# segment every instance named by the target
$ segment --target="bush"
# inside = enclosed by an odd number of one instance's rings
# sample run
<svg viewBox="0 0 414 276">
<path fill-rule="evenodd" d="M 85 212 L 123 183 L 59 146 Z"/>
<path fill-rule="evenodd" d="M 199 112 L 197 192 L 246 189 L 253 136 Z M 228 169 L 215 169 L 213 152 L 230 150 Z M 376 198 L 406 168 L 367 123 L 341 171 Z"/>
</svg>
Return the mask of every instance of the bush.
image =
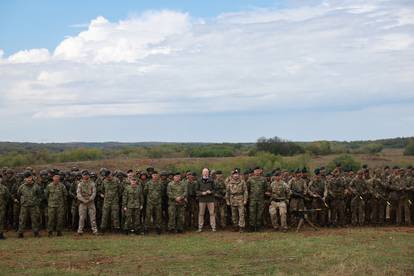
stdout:
<svg viewBox="0 0 414 276">
<path fill-rule="evenodd" d="M 273 154 L 280 155 L 289 156 L 297 154 L 305 152 L 304 151 L 304 149 L 296 143 L 285 140 L 283 140 L 277 137 L 272 138 L 268 138 L 262 137 L 257 140 L 256 146 L 258 151 L 262 151 L 269 152 Z"/>
<path fill-rule="evenodd" d="M 338 157 L 331 161 L 327 166 L 328 171 L 333 171 L 335 168 L 337 164 L 341 164 L 342 169 L 346 171 L 349 170 L 356 171 L 360 169 L 361 168 L 361 164 L 357 161 L 350 155 L 345 154 Z"/>
<path fill-rule="evenodd" d="M 404 151 L 404 155 L 414 155 L 414 140 L 411 140 L 406 146 Z"/>
<path fill-rule="evenodd" d="M 331 147 L 329 142 L 327 141 L 318 141 L 316 142 L 311 142 L 306 148 L 306 150 L 313 154 L 318 155 L 327 155 L 332 153 Z"/>
</svg>

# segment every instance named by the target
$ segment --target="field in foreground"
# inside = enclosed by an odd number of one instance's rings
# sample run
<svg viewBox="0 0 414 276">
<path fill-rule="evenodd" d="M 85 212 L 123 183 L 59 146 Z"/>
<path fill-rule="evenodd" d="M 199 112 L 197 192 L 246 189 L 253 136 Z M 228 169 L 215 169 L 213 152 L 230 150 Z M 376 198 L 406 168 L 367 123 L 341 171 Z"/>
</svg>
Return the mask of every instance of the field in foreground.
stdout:
<svg viewBox="0 0 414 276">
<path fill-rule="evenodd" d="M 386 228 L 325 229 L 315 232 L 308 230 L 298 234 L 292 232 L 286 233 L 263 232 L 259 233 L 206 232 L 201 234 L 189 232 L 183 235 L 139 236 L 108 235 L 96 237 L 89 236 L 77 237 L 68 232 L 61 238 L 32 238 L 29 232 L 24 240 L 14 239 L 14 233 L 8 233 L 11 238 L 0 242 L 0 275 L 140 275 L 144 274 L 169 275 L 204 275 L 279 274 L 357 275 L 364 274 L 387 275 L 414 275 L 414 228 Z"/>
</svg>

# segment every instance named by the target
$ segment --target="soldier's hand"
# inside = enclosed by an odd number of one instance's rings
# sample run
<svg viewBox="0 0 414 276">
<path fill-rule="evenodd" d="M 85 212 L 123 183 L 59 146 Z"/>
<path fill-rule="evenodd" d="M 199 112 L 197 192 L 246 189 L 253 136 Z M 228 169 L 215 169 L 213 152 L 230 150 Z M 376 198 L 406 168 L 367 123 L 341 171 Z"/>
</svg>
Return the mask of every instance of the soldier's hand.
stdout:
<svg viewBox="0 0 414 276">
<path fill-rule="evenodd" d="M 101 198 L 104 198 L 104 195 L 102 194 L 100 194 Z"/>
<path fill-rule="evenodd" d="M 127 209 L 125 206 L 123 209 L 126 213 Z"/>
<path fill-rule="evenodd" d="M 226 202 L 227 206 L 230 206 L 230 202 Z"/>
<path fill-rule="evenodd" d="M 243 201 L 243 205 L 246 205 L 247 203 L 247 201 Z"/>
</svg>

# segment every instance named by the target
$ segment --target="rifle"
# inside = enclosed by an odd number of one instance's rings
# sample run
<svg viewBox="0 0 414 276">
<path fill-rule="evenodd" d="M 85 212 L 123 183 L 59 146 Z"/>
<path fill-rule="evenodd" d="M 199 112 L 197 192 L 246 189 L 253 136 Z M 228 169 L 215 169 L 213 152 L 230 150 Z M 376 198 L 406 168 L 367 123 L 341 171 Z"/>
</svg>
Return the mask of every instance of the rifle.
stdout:
<svg viewBox="0 0 414 276">
<path fill-rule="evenodd" d="M 298 198 L 305 199 L 305 196 L 301 193 L 297 191 L 292 189 L 291 192 L 293 196 L 294 197 Z"/>
<path fill-rule="evenodd" d="M 318 227 L 317 227 L 308 219 L 307 214 L 315 212 L 322 211 L 322 209 L 320 208 L 315 208 L 317 209 L 312 209 L 298 210 L 292 211 L 292 213 L 296 213 L 297 217 L 299 217 L 299 220 L 296 232 L 300 232 L 299 231 L 306 221 L 315 231 L 319 230 Z"/>
</svg>

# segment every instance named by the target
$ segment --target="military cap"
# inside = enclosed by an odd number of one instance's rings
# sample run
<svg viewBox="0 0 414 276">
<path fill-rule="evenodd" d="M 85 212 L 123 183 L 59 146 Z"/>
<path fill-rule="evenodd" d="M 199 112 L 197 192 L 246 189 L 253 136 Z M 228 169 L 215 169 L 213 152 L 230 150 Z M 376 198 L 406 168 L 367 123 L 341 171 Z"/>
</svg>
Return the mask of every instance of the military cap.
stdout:
<svg viewBox="0 0 414 276">
<path fill-rule="evenodd" d="M 319 175 L 320 173 L 320 168 L 316 168 L 314 171 L 315 176 L 316 175 Z"/>
<path fill-rule="evenodd" d="M 192 172 L 191 175 L 195 177 L 197 176 L 197 173 L 196 172 Z"/>
<path fill-rule="evenodd" d="M 301 173 L 301 169 L 297 168 L 295 172 L 296 173 Z"/>
<path fill-rule="evenodd" d="M 272 175 L 272 173 L 266 173 L 265 177 L 266 176 L 267 177 L 271 177 Z"/>
<path fill-rule="evenodd" d="M 221 170 L 217 170 L 216 173 L 217 175 L 221 175 L 222 173 L 222 171 Z"/>
<path fill-rule="evenodd" d="M 88 175 L 89 177 L 90 174 L 88 170 L 82 170 L 81 175 L 84 176 Z"/>
<path fill-rule="evenodd" d="M 6 174 L 14 174 L 14 173 L 13 169 L 7 168 L 6 170 Z"/>
<path fill-rule="evenodd" d="M 160 174 L 160 176 L 168 176 L 168 172 L 164 171 L 161 171 Z"/>
<path fill-rule="evenodd" d="M 133 170 L 132 169 L 128 169 L 127 172 L 127 174 L 133 172 Z"/>
<path fill-rule="evenodd" d="M 111 175 L 111 171 L 109 170 L 107 170 L 101 173 L 104 175 L 102 176 L 107 177 Z"/>
<path fill-rule="evenodd" d="M 150 166 L 150 168 L 149 166 L 146 170 L 149 174 L 150 171 L 154 171 L 154 168 Z"/>
<path fill-rule="evenodd" d="M 176 172 L 172 174 L 175 176 L 180 175 L 181 177 L 181 173 L 180 172 Z"/>
<path fill-rule="evenodd" d="M 263 169 L 259 166 L 257 166 L 253 169 L 256 170 L 260 170 Z"/>
<path fill-rule="evenodd" d="M 79 171 L 79 168 L 77 166 L 73 166 L 71 169 L 72 172 Z"/>
<path fill-rule="evenodd" d="M 24 172 L 24 178 L 27 178 L 33 175 L 31 171 L 28 170 Z"/>
<path fill-rule="evenodd" d="M 240 172 L 238 168 L 235 168 L 232 172 L 232 174 L 239 174 Z"/>
<path fill-rule="evenodd" d="M 272 175 L 276 176 L 280 176 L 281 175 L 280 171 L 277 171 Z"/>
<path fill-rule="evenodd" d="M 301 171 L 303 173 L 307 173 L 308 172 L 306 167 L 303 167 Z"/>
<path fill-rule="evenodd" d="M 33 172 L 33 168 L 31 167 L 26 167 L 25 170 L 28 171 Z"/>
</svg>

